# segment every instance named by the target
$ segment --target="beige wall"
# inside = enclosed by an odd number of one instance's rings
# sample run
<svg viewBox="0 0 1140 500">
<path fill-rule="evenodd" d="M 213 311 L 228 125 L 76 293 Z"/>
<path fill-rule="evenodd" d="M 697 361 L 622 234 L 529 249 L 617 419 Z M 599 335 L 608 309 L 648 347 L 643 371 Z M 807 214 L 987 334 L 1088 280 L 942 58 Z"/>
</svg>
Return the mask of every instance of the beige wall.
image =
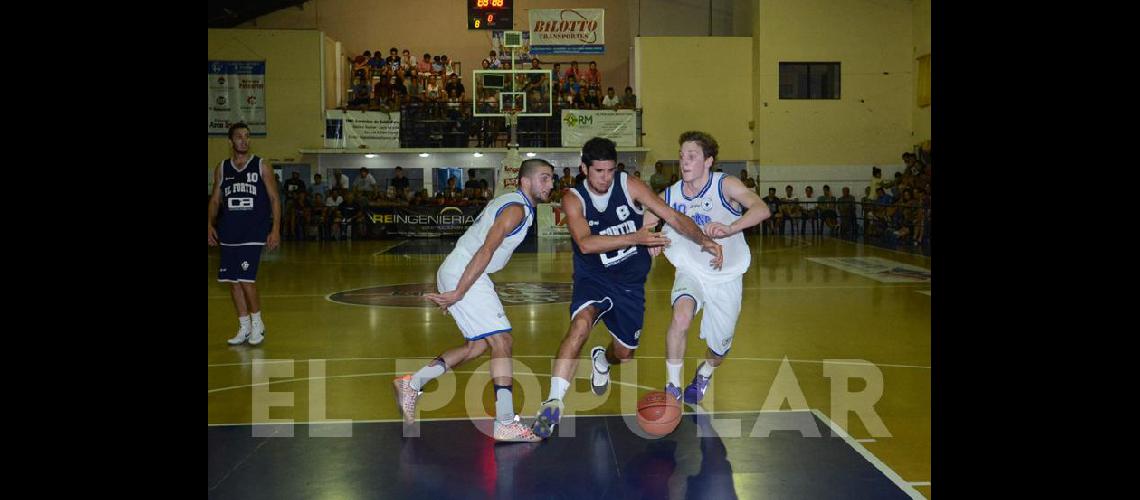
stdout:
<svg viewBox="0 0 1140 500">
<path fill-rule="evenodd" d="M 752 96 L 750 87 L 752 40 L 745 37 L 641 37 L 635 40 L 639 76 L 639 102 L 643 110 L 643 146 L 651 149 L 644 162 L 651 174 L 653 162 L 661 159 L 672 160 L 677 159 L 677 137 L 686 130 L 702 130 L 714 136 L 720 145 L 719 161 L 748 160 L 752 158 L 751 135 L 747 124 L 751 120 Z M 702 71 L 677 71 L 677 61 L 697 61 L 702 61 Z"/>
<path fill-rule="evenodd" d="M 913 37 L 914 53 L 912 57 L 916 58 L 931 53 L 931 0 L 915 0 L 913 12 Z M 914 143 L 920 143 L 931 138 L 931 106 L 921 108 L 917 107 L 917 88 L 912 96 L 914 135 Z M 914 72 L 917 73 L 917 61 L 914 61 Z"/>
<path fill-rule="evenodd" d="M 829 0 L 766 0 L 759 3 L 754 32 L 757 68 L 754 73 L 755 131 L 754 155 L 761 165 L 802 165 L 806 166 L 898 163 L 900 154 L 915 142 L 912 136 L 915 104 L 914 89 L 912 34 L 914 24 L 912 2 L 905 0 L 863 1 Z M 841 62 L 841 100 L 780 100 L 778 90 L 778 64 L 782 61 Z"/>
<path fill-rule="evenodd" d="M 318 31 L 272 30 L 209 29 L 208 34 L 208 60 L 264 60 L 266 64 L 266 106 L 267 136 L 252 138 L 253 152 L 273 162 L 294 161 L 301 157 L 297 149 L 322 147 L 324 127 L 320 54 L 324 37 Z M 208 137 L 208 165 L 211 170 L 230 154 L 230 142 L 224 137 Z"/>
<path fill-rule="evenodd" d="M 480 62 L 491 49 L 491 30 L 466 30 L 466 2 L 457 0 L 422 0 L 414 2 L 394 2 L 378 0 L 314 0 L 304 3 L 302 8 L 292 7 L 277 11 L 243 24 L 240 28 L 275 29 L 317 29 L 342 42 L 346 56 L 379 49 L 386 57 L 390 47 L 396 46 L 401 52 L 407 47 L 418 60 L 425 52 L 432 55 L 447 54 L 451 60 L 461 60 L 464 80 L 470 80 L 472 70 L 480 69 Z M 563 70 L 569 66 L 565 63 L 572 60 L 597 62 L 603 78 L 603 86 L 614 86 L 619 94 L 628 83 L 629 56 L 632 45 L 631 26 L 631 9 L 636 9 L 636 3 L 629 0 L 516 0 L 514 4 L 514 30 L 529 31 L 527 9 L 580 8 L 605 8 L 605 53 L 600 55 L 578 55 L 540 56 L 546 69 L 551 66 L 545 62 L 563 62 Z"/>
</svg>

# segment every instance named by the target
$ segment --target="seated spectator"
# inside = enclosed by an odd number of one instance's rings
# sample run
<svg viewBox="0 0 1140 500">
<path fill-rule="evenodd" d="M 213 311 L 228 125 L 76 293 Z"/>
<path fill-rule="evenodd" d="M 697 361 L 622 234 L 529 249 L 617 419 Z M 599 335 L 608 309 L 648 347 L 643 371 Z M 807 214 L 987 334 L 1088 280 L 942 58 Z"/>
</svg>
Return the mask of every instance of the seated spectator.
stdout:
<svg viewBox="0 0 1140 500">
<path fill-rule="evenodd" d="M 876 212 L 876 200 L 872 195 L 871 186 L 866 186 L 864 195 L 860 200 L 861 217 L 863 222 L 863 234 L 867 236 L 871 236 L 873 231 L 873 223 L 877 217 Z"/>
<path fill-rule="evenodd" d="M 561 68 L 560 63 L 554 63 L 553 67 L 551 71 L 551 81 L 553 87 L 560 90 L 566 83 L 566 79 L 564 73 L 561 72 Z"/>
<path fill-rule="evenodd" d="M 327 195 L 328 191 L 328 186 L 323 180 L 321 174 L 314 174 L 314 179 L 312 185 L 309 190 L 312 194 L 317 195 L 319 194 L 322 198 Z"/>
<path fill-rule="evenodd" d="M 384 65 L 393 73 L 397 72 L 401 68 L 402 64 L 402 60 L 399 55 L 397 48 L 391 47 L 389 50 L 389 54 L 384 61 Z"/>
<path fill-rule="evenodd" d="M 615 95 L 615 91 L 613 87 L 608 87 L 606 96 L 602 102 L 602 107 L 608 109 L 617 109 L 621 102 L 620 98 Z"/>
<path fill-rule="evenodd" d="M 600 89 L 601 77 L 600 71 L 599 71 L 595 62 L 591 61 L 588 68 L 582 76 L 581 79 L 588 88 Z"/>
<path fill-rule="evenodd" d="M 427 77 L 427 83 L 424 90 L 423 97 L 424 101 L 429 102 L 437 102 L 443 99 L 443 92 L 440 86 L 437 82 L 437 78 L 434 74 Z"/>
<path fill-rule="evenodd" d="M 570 80 L 572 76 L 574 80 L 581 81 L 583 75 L 581 71 L 579 70 L 577 61 L 572 61 L 570 68 L 566 70 L 565 75 L 566 80 Z"/>
<path fill-rule="evenodd" d="M 353 226 L 359 226 L 363 224 L 364 218 L 364 211 L 359 201 L 353 192 L 348 192 L 347 196 L 344 200 L 337 208 L 336 234 L 346 234 L 346 230 Z"/>
<path fill-rule="evenodd" d="M 588 95 L 583 99 L 584 103 L 585 109 L 601 109 L 601 103 L 599 98 L 598 93 L 596 88 L 588 88 Z"/>
<path fill-rule="evenodd" d="M 637 100 L 635 95 L 634 95 L 631 87 L 627 86 L 625 89 L 625 93 L 621 100 L 621 108 L 626 109 L 636 109 L 637 105 Z"/>
<path fill-rule="evenodd" d="M 809 220 L 814 222 L 818 217 L 819 213 L 819 209 L 817 203 L 814 193 L 813 187 L 809 185 L 805 189 L 805 199 L 800 203 L 801 234 L 806 233 L 806 225 Z"/>
<path fill-rule="evenodd" d="M 482 61 L 488 63 L 483 69 L 500 69 L 500 61 L 495 51 L 493 50 L 489 52 L 489 56 Z"/>
<path fill-rule="evenodd" d="M 576 179 L 571 174 L 571 170 L 568 166 L 563 169 L 563 174 L 559 180 L 559 190 L 572 189 L 576 183 Z"/>
<path fill-rule="evenodd" d="M 921 241 L 921 233 L 923 221 L 923 208 L 920 201 L 914 198 L 914 192 L 910 189 L 903 189 L 901 198 L 896 203 L 896 210 L 893 223 L 896 228 L 893 234 L 903 242 L 918 245 Z"/>
<path fill-rule="evenodd" d="M 376 186 L 375 178 L 372 176 L 367 168 L 362 167 L 359 171 L 359 175 L 353 183 L 353 191 L 358 192 L 364 191 L 369 193 L 375 190 Z"/>
<path fill-rule="evenodd" d="M 454 93 L 457 98 L 461 101 L 465 100 L 466 96 L 465 93 L 465 88 L 457 74 L 451 74 L 448 79 L 444 87 L 445 92 L 450 93 Z"/>
<path fill-rule="evenodd" d="M 581 93 L 581 86 L 577 82 L 576 78 L 571 75 L 567 77 L 566 83 L 563 87 L 563 94 L 577 93 Z"/>
<path fill-rule="evenodd" d="M 285 181 L 284 188 L 287 197 L 292 198 L 298 193 L 305 192 L 306 188 L 304 181 L 300 177 L 300 173 L 297 171 L 293 171 L 289 180 Z"/>
<path fill-rule="evenodd" d="M 400 64 L 399 68 L 405 72 L 412 71 L 417 67 L 417 62 L 408 49 L 404 49 L 402 52 L 402 56 L 400 59 Z"/>
<path fill-rule="evenodd" d="M 817 199 L 818 205 L 819 215 L 826 226 L 832 229 L 832 234 L 834 235 L 836 226 L 838 225 L 838 215 L 836 203 L 836 198 L 832 195 L 830 185 L 824 185 L 823 190 L 823 195 Z"/>
<path fill-rule="evenodd" d="M 379 50 L 375 50 L 369 62 L 369 68 L 371 76 L 374 78 L 380 73 L 381 69 L 387 66 L 385 58 Z"/>
<path fill-rule="evenodd" d="M 438 76 L 442 76 L 444 71 L 444 67 L 439 56 L 434 56 L 432 60 L 432 65 L 431 70 L 432 74 Z"/>
<path fill-rule="evenodd" d="M 406 178 L 402 166 L 395 166 L 394 178 L 389 181 L 389 187 L 395 189 L 395 196 L 400 197 L 405 197 L 409 189 L 410 184 L 410 180 Z"/>
<path fill-rule="evenodd" d="M 749 177 L 747 169 L 742 169 L 739 178 L 744 185 L 748 188 L 752 190 L 756 190 L 756 184 L 755 180 Z"/>
<path fill-rule="evenodd" d="M 438 193 L 443 195 L 446 200 L 452 200 L 465 199 L 461 190 L 457 188 L 457 181 L 456 177 L 452 176 L 447 179 L 446 187 Z"/>
<path fill-rule="evenodd" d="M 354 80 L 354 85 L 352 89 L 352 97 L 349 102 L 349 106 L 367 106 L 370 99 L 370 89 L 364 78 L 360 77 L 356 77 Z"/>
<path fill-rule="evenodd" d="M 776 227 L 782 228 L 782 214 L 780 208 L 780 200 L 776 193 L 776 188 L 770 187 L 768 190 L 768 195 L 762 199 L 768 207 L 772 216 L 762 222 L 762 234 L 776 234 Z"/>
<path fill-rule="evenodd" d="M 566 95 L 566 107 L 573 109 L 584 109 L 585 105 L 585 102 L 577 87 L 572 87 Z"/>
<path fill-rule="evenodd" d="M 780 209 L 782 215 L 780 229 L 781 234 L 785 233 L 783 222 L 792 222 L 793 234 L 795 230 L 794 225 L 794 221 L 800 217 L 801 213 L 798 197 L 794 196 L 794 189 L 791 185 L 787 185 L 785 189 L 786 193 L 786 197 L 780 200 Z"/>
<path fill-rule="evenodd" d="M 417 65 L 417 76 L 424 78 L 431 75 L 432 67 L 432 62 L 430 53 L 424 53 L 422 61 L 421 59 Z"/>
<path fill-rule="evenodd" d="M 365 50 L 363 55 L 357 56 L 353 59 L 353 69 L 352 69 L 354 77 L 358 77 L 364 79 L 368 79 L 369 67 L 370 69 L 369 63 L 372 57 L 371 55 L 371 51 Z"/>
</svg>

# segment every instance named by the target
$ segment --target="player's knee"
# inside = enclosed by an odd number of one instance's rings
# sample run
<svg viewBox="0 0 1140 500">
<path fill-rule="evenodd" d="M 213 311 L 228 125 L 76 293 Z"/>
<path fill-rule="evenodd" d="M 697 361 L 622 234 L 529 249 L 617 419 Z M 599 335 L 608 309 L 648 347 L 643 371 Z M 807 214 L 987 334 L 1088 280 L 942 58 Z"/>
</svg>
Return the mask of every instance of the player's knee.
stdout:
<svg viewBox="0 0 1140 500">
<path fill-rule="evenodd" d="M 677 302 L 682 307 L 674 307 L 672 322 L 675 327 L 681 330 L 686 330 L 690 327 L 693 317 L 693 307 L 684 305 L 681 303 L 686 299 L 682 299 Z"/>
</svg>

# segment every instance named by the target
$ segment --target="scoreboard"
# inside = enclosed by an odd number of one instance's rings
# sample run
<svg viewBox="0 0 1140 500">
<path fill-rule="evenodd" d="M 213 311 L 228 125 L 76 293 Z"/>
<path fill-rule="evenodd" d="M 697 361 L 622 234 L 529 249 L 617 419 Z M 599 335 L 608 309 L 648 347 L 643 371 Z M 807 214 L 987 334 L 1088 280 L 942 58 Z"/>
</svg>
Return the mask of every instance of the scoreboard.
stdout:
<svg viewBox="0 0 1140 500">
<path fill-rule="evenodd" d="M 509 30 L 513 29 L 513 0 L 467 0 L 468 6 L 467 29 Z"/>
</svg>

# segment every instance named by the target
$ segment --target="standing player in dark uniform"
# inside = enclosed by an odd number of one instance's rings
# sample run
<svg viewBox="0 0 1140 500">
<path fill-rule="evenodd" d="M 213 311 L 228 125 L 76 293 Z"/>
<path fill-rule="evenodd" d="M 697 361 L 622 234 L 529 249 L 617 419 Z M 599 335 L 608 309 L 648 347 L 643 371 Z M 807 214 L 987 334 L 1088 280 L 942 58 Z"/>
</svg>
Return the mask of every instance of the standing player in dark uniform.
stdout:
<svg viewBox="0 0 1140 500">
<path fill-rule="evenodd" d="M 550 436 L 562 413 L 562 400 L 576 370 L 579 352 L 599 319 L 604 321 L 613 338 L 608 349 L 598 346 L 591 350 L 593 365 L 591 384 L 596 395 L 604 394 L 608 386 L 610 364 L 619 364 L 631 358 L 638 345 L 645 312 L 644 285 L 652 262 L 647 247 L 667 245 L 669 240 L 643 226 L 643 213 L 646 208 L 675 228 L 677 232 L 696 242 L 713 256 L 710 264 L 718 269 L 721 264 L 721 247 L 709 237 L 687 216 L 670 208 L 641 180 L 614 169 L 617 157 L 615 142 L 604 138 L 592 138 L 583 145 L 580 168 L 586 177 L 563 197 L 562 204 L 572 238 L 574 268 L 570 326 L 560 346 L 554 364 L 549 398 L 542 404 L 532 430 L 542 439 Z"/>
<path fill-rule="evenodd" d="M 229 128 L 229 136 L 232 147 L 232 157 L 223 161 L 215 170 L 215 180 L 208 208 L 208 242 L 210 246 L 221 245 L 221 258 L 217 281 L 232 283 L 232 294 L 240 325 L 237 335 L 227 341 L 232 346 L 248 341 L 252 346 L 262 343 L 265 327 L 260 315 L 260 306 L 255 280 L 263 245 L 272 251 L 279 245 L 281 212 L 277 183 L 271 166 L 259 157 L 249 153 L 249 127 L 240 121 Z M 219 215 L 218 225 L 215 229 L 215 220 Z"/>
</svg>

